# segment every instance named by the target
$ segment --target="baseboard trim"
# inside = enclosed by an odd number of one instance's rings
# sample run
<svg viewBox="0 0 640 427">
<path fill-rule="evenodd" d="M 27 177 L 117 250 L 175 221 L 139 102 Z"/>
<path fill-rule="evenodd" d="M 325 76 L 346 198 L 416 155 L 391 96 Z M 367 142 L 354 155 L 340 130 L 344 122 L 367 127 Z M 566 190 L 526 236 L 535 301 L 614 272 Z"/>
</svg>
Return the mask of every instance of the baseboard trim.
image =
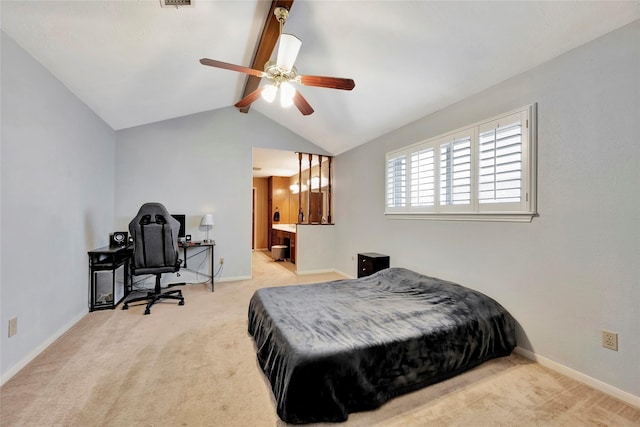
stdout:
<svg viewBox="0 0 640 427">
<path fill-rule="evenodd" d="M 307 275 L 316 274 L 331 273 L 335 272 L 335 269 L 330 269 L 332 268 L 328 269 L 311 270 L 303 271 L 299 271 L 299 269 L 296 273 L 299 275 Z"/>
<path fill-rule="evenodd" d="M 579 372 L 559 363 L 518 346 L 515 348 L 514 352 L 528 359 L 536 362 L 544 366 L 605 393 L 635 407 L 640 408 L 640 397 L 634 395 L 619 389 L 604 382 Z"/>
<path fill-rule="evenodd" d="M 322 270 L 317 270 L 301 271 L 303 272 L 297 271 L 297 274 L 302 275 L 316 274 L 329 273 L 335 273 L 345 277 L 346 278 L 351 279 L 355 278 L 355 277 L 336 269 L 320 269 Z"/>
<path fill-rule="evenodd" d="M 348 279 L 355 279 L 356 277 L 347 273 L 344 272 L 336 269 L 334 272 L 343 276 Z"/>
<path fill-rule="evenodd" d="M 36 358 L 41 353 L 69 330 L 84 317 L 88 314 L 88 307 L 77 315 L 71 320 L 43 342 L 31 352 L 2 375 L 0 381 L 0 385 L 3 385 L 19 372 L 23 368 Z"/>
</svg>

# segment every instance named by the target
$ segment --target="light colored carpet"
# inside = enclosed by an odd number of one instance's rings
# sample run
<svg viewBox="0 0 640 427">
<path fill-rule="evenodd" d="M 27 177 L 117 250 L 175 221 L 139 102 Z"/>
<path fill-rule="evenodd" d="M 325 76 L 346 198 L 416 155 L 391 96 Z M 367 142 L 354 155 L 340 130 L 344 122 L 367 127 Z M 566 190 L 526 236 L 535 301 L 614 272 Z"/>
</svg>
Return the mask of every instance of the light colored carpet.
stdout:
<svg viewBox="0 0 640 427">
<path fill-rule="evenodd" d="M 249 299 L 257 288 L 298 283 L 310 283 L 341 278 L 335 274 L 296 276 L 285 264 L 272 262 L 266 253 L 254 252 L 254 279 L 246 281 L 219 283 L 212 294 L 206 284 L 184 286 L 185 307 L 169 302 L 154 306 L 151 315 L 143 316 L 143 306 L 90 313 L 0 389 L 1 426 L 283 426 L 276 414 L 271 390 L 256 361 L 254 344 L 247 332 L 247 311 Z M 488 362 L 457 377 L 390 401 L 375 411 L 351 414 L 344 426 L 640 426 L 640 410 L 516 355 Z"/>
</svg>

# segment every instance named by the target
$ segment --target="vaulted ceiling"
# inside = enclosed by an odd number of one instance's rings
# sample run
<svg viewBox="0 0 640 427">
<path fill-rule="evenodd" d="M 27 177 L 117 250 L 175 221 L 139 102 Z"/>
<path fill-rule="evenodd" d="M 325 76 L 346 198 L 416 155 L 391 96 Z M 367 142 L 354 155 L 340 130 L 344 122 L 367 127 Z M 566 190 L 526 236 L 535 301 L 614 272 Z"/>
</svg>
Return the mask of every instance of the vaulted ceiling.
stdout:
<svg viewBox="0 0 640 427">
<path fill-rule="evenodd" d="M 639 1 L 541 2 L 373 1 L 314 1 L 296 0 L 284 29 L 304 42 L 296 63 L 299 73 L 354 78 L 355 90 L 346 91 L 304 86 L 297 87 L 316 111 L 311 116 L 302 116 L 295 107 L 285 109 L 258 99 L 247 114 L 257 111 L 335 155 L 373 139 L 551 59 L 567 51 L 640 18 Z M 242 96 L 246 74 L 203 66 L 198 59 L 205 57 L 249 67 L 272 2 L 194 0 L 192 8 L 161 7 L 160 0 L 124 1 L 1 1 L 2 29 L 42 64 L 115 130 L 234 105 Z"/>
</svg>

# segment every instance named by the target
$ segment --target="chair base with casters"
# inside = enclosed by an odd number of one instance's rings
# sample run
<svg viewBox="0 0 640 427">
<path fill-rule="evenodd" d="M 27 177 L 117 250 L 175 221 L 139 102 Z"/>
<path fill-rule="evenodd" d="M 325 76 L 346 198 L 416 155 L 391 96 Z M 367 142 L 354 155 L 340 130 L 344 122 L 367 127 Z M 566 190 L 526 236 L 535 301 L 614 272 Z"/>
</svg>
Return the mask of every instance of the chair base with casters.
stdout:
<svg viewBox="0 0 640 427">
<path fill-rule="evenodd" d="M 130 302 L 131 303 L 143 301 L 148 301 L 144 314 L 147 315 L 151 313 L 150 308 L 157 302 L 163 299 L 171 299 L 179 301 L 178 305 L 184 305 L 184 298 L 181 290 L 170 290 L 162 292 L 160 284 L 160 275 L 156 275 L 156 280 L 155 287 L 153 292 L 148 292 L 146 296 L 137 297 L 125 301 L 121 310 L 128 310 Z"/>
</svg>

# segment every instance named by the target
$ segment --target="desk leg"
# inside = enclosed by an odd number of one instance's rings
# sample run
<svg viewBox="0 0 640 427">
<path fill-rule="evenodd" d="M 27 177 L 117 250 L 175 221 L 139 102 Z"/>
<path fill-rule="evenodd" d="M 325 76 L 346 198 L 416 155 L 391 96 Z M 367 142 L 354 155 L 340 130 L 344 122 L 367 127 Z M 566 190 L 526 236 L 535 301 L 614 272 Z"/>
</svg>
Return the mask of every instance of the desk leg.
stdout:
<svg viewBox="0 0 640 427">
<path fill-rule="evenodd" d="M 215 287 L 214 283 L 216 271 L 216 267 L 214 263 L 213 262 L 213 251 L 215 250 L 215 246 L 211 246 L 211 292 L 213 292 L 213 288 Z"/>
<path fill-rule="evenodd" d="M 93 264 L 92 255 L 89 255 L 89 307 L 89 311 L 92 312 L 94 307 L 94 294 L 95 296 L 94 287 L 94 281 L 93 274 L 94 276 L 93 268 Z"/>
<path fill-rule="evenodd" d="M 129 258 L 125 261 L 124 266 L 125 270 L 124 277 L 124 294 L 123 301 L 125 300 L 127 296 L 131 293 L 132 289 L 132 279 L 130 275 L 131 273 L 130 263 L 130 259 Z"/>
<path fill-rule="evenodd" d="M 185 246 L 183 246 L 183 250 L 184 266 L 185 270 L 187 267 L 187 247 Z"/>
<path fill-rule="evenodd" d="M 210 252 L 209 251 L 210 259 L 211 284 L 211 291 L 214 292 L 214 277 L 215 273 L 214 268 L 214 245 L 210 245 L 212 246 L 207 246 L 207 248 Z M 184 265 L 181 267 L 187 269 L 187 246 L 183 246 L 183 251 Z M 173 284 L 173 286 L 183 285 L 187 283 L 180 283 L 178 284 Z"/>
</svg>

